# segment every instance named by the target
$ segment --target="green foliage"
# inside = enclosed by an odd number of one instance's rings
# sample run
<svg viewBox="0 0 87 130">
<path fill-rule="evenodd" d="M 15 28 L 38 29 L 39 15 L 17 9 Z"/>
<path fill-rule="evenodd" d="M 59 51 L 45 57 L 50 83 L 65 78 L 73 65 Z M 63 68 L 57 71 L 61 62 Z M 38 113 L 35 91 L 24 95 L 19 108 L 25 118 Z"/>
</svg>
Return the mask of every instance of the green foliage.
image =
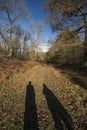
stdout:
<svg viewBox="0 0 87 130">
<path fill-rule="evenodd" d="M 69 65 L 78 64 L 82 64 L 83 62 L 83 58 L 84 48 L 83 44 L 79 42 L 79 38 L 77 34 L 74 30 L 70 29 L 67 29 L 62 32 L 60 34 L 56 40 L 54 42 L 51 47 L 49 52 L 47 54 L 47 58 L 48 62 L 50 62 L 54 64 L 59 64 L 57 63 L 61 64 L 59 63 L 64 64 L 71 64 Z"/>
<path fill-rule="evenodd" d="M 46 62 L 46 53 L 42 52 L 38 52 L 37 55 L 37 61 L 44 62 Z"/>
<path fill-rule="evenodd" d="M 60 45 L 65 44 L 69 44 L 78 43 L 79 42 L 79 38 L 77 34 L 77 32 L 76 32 L 72 29 L 70 28 L 68 28 L 66 29 L 60 33 L 57 39 L 56 40 L 55 44 L 62 44 Z"/>
</svg>

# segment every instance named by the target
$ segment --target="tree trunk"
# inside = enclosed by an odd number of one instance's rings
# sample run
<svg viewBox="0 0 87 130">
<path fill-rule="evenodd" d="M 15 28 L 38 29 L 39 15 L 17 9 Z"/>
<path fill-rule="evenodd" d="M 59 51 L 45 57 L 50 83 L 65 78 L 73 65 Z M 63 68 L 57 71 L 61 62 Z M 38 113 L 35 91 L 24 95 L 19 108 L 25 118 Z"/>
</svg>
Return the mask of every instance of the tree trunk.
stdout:
<svg viewBox="0 0 87 130">
<path fill-rule="evenodd" d="M 84 62 L 87 61 L 87 27 L 85 33 L 85 34 L 84 47 Z"/>
<path fill-rule="evenodd" d="M 35 48 L 35 60 L 37 60 L 37 52 Z"/>
</svg>

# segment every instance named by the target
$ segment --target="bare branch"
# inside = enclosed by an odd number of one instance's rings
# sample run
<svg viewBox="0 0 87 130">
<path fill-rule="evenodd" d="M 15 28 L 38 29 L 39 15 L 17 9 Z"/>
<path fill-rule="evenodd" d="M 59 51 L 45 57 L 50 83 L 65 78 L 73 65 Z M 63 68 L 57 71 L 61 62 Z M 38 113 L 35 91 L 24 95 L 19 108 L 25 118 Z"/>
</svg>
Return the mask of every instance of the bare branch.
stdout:
<svg viewBox="0 0 87 130">
<path fill-rule="evenodd" d="M 75 31 L 78 32 L 87 26 L 84 26 L 86 25 L 82 26 L 78 29 Z"/>
</svg>

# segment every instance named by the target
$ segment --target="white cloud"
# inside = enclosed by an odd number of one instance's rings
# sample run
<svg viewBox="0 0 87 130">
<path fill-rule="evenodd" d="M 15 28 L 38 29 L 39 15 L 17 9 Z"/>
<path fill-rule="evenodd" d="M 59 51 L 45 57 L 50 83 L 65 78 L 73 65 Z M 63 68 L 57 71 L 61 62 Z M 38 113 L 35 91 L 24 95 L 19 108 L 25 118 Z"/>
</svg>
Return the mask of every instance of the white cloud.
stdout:
<svg viewBox="0 0 87 130">
<path fill-rule="evenodd" d="M 39 47 L 39 51 L 43 52 L 47 52 L 49 50 L 49 46 L 45 45 L 40 45 Z"/>
</svg>

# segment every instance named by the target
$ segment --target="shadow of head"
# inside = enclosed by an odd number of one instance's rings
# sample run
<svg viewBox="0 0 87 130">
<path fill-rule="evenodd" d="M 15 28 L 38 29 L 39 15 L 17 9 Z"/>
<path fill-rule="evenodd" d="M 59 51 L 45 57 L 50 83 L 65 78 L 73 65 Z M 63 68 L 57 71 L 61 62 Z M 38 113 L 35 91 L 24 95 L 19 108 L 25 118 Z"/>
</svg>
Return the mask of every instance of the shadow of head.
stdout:
<svg viewBox="0 0 87 130">
<path fill-rule="evenodd" d="M 47 87 L 44 83 L 43 85 L 43 93 L 45 96 L 47 91 Z"/>
<path fill-rule="evenodd" d="M 30 80 L 28 85 L 31 86 L 32 82 Z"/>
</svg>

